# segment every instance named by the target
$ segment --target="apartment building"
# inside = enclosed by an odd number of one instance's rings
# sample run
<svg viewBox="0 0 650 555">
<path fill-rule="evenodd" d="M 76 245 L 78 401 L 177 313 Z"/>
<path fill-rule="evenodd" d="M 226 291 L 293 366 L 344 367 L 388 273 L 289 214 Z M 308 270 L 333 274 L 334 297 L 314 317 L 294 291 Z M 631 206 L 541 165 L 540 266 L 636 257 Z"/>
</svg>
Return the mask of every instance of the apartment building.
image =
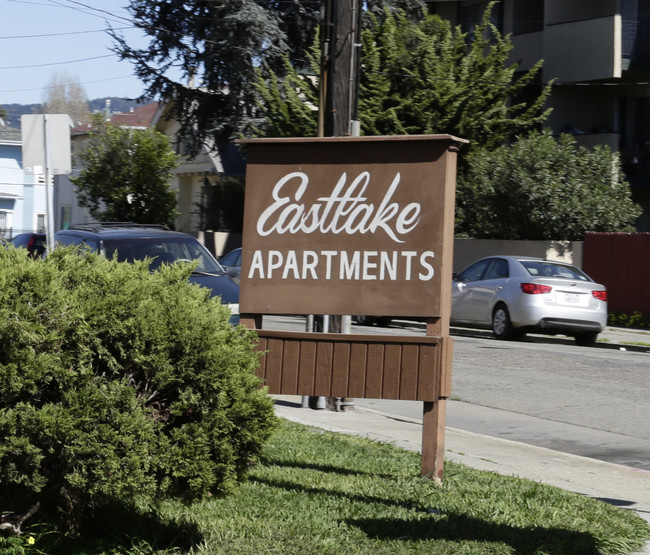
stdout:
<svg viewBox="0 0 650 555">
<path fill-rule="evenodd" d="M 639 223 L 639 231 L 650 231 L 650 0 L 502 0 L 493 9 L 493 20 L 502 33 L 511 35 L 513 46 L 512 62 L 519 62 L 522 72 L 539 60 L 545 60 L 540 82 L 554 82 L 549 102 L 553 110 L 547 124 L 555 133 L 572 132 L 579 143 L 586 146 L 604 144 L 621 153 L 623 166 L 631 186 L 633 198 L 644 206 L 646 212 Z M 458 1 L 454 0 L 433 0 L 430 4 L 432 12 L 468 30 L 480 19 L 489 2 L 481 0 Z"/>
</svg>

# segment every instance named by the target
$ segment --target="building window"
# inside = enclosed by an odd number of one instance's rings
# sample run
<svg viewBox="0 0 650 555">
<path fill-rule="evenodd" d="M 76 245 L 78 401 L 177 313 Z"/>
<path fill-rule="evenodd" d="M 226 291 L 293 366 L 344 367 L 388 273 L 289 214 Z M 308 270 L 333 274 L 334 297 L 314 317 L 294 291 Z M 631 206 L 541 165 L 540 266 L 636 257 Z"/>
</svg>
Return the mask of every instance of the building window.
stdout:
<svg viewBox="0 0 650 555">
<path fill-rule="evenodd" d="M 475 27 L 479 25 L 482 21 L 484 13 L 490 3 L 489 1 L 464 1 L 459 3 L 459 15 L 458 20 L 463 31 L 468 32 L 472 38 Z M 503 31 L 503 12 L 501 3 L 495 3 L 492 8 L 490 21 L 497 29 L 501 34 Z"/>
<path fill-rule="evenodd" d="M 543 31 L 544 25 L 544 0 L 529 0 L 526 2 L 513 2 L 513 35 L 538 32 Z"/>
<path fill-rule="evenodd" d="M 0 211 L 0 233 L 6 233 L 8 226 L 7 224 L 8 220 L 8 215 L 6 211 Z"/>
<path fill-rule="evenodd" d="M 41 233 L 45 232 L 46 226 L 46 221 L 45 214 L 37 214 L 36 217 L 36 231 L 37 233 Z"/>
<path fill-rule="evenodd" d="M 71 222 L 71 206 L 67 205 L 61 207 L 61 214 L 60 229 L 69 229 Z"/>
</svg>

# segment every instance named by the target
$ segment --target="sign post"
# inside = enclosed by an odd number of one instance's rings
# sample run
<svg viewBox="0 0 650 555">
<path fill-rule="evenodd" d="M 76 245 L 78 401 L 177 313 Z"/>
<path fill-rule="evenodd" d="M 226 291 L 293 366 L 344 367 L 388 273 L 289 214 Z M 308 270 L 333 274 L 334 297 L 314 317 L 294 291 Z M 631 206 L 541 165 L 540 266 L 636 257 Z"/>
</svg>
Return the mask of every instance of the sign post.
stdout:
<svg viewBox="0 0 650 555">
<path fill-rule="evenodd" d="M 423 434 L 422 473 L 439 480 L 443 472 L 445 399 L 450 395 L 452 341 L 449 335 L 452 269 L 456 157 L 459 144 L 467 141 L 447 135 L 385 136 L 245 140 L 248 156 L 240 301 L 242 322 L 258 331 L 260 346 L 265 352 L 259 372 L 272 393 L 316 396 L 423 400 Z M 316 314 L 420 317 L 427 320 L 427 337 L 376 336 L 320 333 L 274 332 L 262 329 L 263 314 Z"/>
</svg>

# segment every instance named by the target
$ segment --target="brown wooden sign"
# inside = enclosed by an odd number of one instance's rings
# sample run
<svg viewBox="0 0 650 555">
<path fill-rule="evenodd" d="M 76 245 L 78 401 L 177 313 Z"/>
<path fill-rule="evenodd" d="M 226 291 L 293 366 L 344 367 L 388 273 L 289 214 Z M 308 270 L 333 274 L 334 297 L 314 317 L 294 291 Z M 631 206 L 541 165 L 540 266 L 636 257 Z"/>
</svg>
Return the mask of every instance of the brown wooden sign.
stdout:
<svg viewBox="0 0 650 555">
<path fill-rule="evenodd" d="M 354 314 L 428 317 L 441 315 L 440 299 L 442 287 L 444 231 L 453 215 L 453 188 L 447 187 L 449 170 L 455 171 L 455 157 L 450 161 L 450 147 L 456 141 L 450 136 L 402 136 L 398 137 L 345 138 L 247 141 L 248 160 L 244 225 L 240 311 L 276 314 Z"/>
<path fill-rule="evenodd" d="M 263 139 L 244 141 L 248 157 L 246 184 L 240 300 L 241 322 L 259 331 L 259 349 L 265 352 L 258 374 L 273 394 L 421 400 L 423 404 L 422 474 L 442 479 L 444 444 L 445 400 L 450 395 L 453 342 L 449 336 L 456 159 L 457 144 L 464 141 L 448 135 L 424 135 L 420 136 Z M 282 332 L 261 329 L 263 314 L 358 314 L 384 316 L 420 316 L 427 320 L 427 337 L 408 337 Z"/>
</svg>

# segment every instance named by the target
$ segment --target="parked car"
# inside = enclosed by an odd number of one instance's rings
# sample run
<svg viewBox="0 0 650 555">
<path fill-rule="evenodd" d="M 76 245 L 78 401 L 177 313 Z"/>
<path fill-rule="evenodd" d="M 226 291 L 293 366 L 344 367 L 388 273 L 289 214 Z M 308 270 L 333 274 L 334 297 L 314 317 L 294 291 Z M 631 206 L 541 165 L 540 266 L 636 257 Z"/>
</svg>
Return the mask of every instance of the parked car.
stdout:
<svg viewBox="0 0 650 555">
<path fill-rule="evenodd" d="M 592 345 L 606 325 L 607 317 L 607 292 L 604 286 L 596 283 L 577 267 L 564 263 L 537 258 L 514 256 L 494 256 L 477 260 L 453 278 L 451 324 L 490 328 L 497 339 L 516 339 L 528 332 L 572 335 L 579 345 Z"/>
<path fill-rule="evenodd" d="M 46 233 L 23 233 L 17 235 L 8 241 L 16 247 L 26 248 L 32 258 L 41 258 L 45 253 L 47 246 L 46 237 Z"/>
<path fill-rule="evenodd" d="M 239 287 L 226 272 L 209 251 L 194 237 L 184 233 L 172 231 L 163 226 L 122 223 L 100 223 L 76 225 L 55 234 L 56 245 L 82 245 L 99 252 L 110 258 L 116 255 L 118 260 L 130 262 L 152 258 L 150 269 L 155 270 L 165 263 L 196 261 L 197 265 L 190 278 L 191 282 L 205 287 L 211 290 L 211 296 L 221 296 L 221 302 L 227 305 L 231 312 L 231 323 L 235 324 L 239 322 Z"/>
<path fill-rule="evenodd" d="M 240 248 L 236 248 L 224 255 L 219 259 L 219 263 L 223 266 L 226 271 L 235 281 L 239 282 L 240 275 L 241 271 L 241 261 L 242 251 L 241 246 Z"/>
</svg>

